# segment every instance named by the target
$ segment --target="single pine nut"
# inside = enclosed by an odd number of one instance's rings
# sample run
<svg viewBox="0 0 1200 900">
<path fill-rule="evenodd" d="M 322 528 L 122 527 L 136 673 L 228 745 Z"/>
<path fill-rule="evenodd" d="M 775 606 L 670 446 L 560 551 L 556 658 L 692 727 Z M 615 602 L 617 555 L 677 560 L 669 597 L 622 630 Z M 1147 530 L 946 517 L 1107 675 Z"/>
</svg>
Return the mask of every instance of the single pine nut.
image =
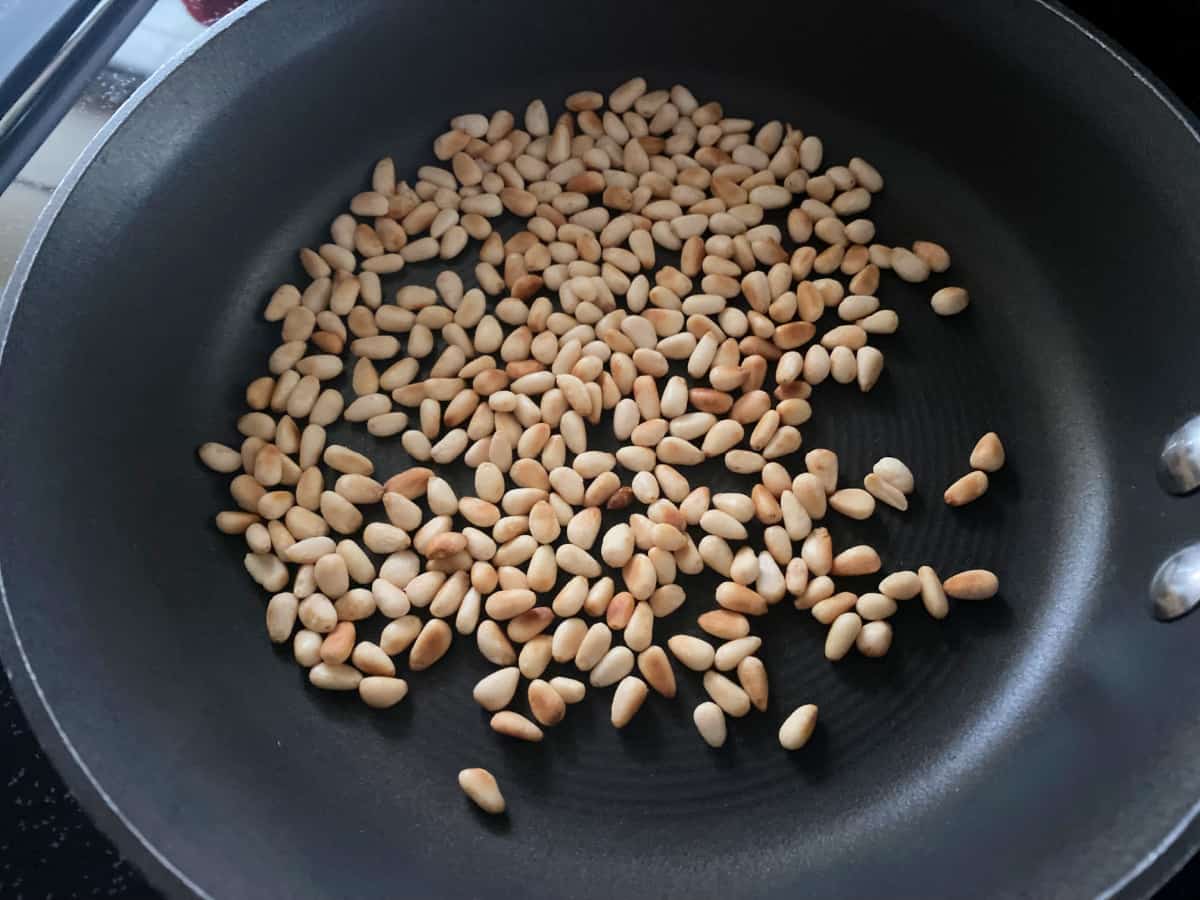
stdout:
<svg viewBox="0 0 1200 900">
<path fill-rule="evenodd" d="M 867 593 L 860 596 L 856 604 L 855 609 L 864 620 L 871 621 L 885 619 L 896 613 L 897 607 L 895 600 L 890 596 L 883 593 Z"/>
<path fill-rule="evenodd" d="M 669 699 L 674 697 L 676 693 L 676 683 L 673 671 L 668 658 L 662 648 L 656 645 L 647 648 L 638 655 L 637 662 L 638 668 L 647 683 L 663 696 Z"/>
<path fill-rule="evenodd" d="M 1005 451 L 998 435 L 994 432 L 988 432 L 979 439 L 971 453 L 970 464 L 973 468 L 987 472 L 995 472 L 1002 468 L 1005 462 Z"/>
<path fill-rule="evenodd" d="M 489 814 L 498 815 L 503 813 L 506 807 L 505 800 L 493 775 L 483 768 L 468 768 L 460 771 L 458 777 L 459 784 L 464 793 L 481 809 Z M 501 728 L 496 728 L 494 721 L 493 728 L 504 733 Z"/>
<path fill-rule="evenodd" d="M 951 316 L 959 314 L 966 309 L 969 304 L 969 296 L 967 291 L 960 287 L 944 287 L 935 292 L 931 297 L 930 304 L 934 311 L 940 316 Z"/>
<path fill-rule="evenodd" d="M 725 676 L 709 669 L 703 676 L 703 683 L 704 689 L 725 714 L 736 717 L 742 717 L 748 713 L 751 705 L 748 695 L 740 686 Z"/>
<path fill-rule="evenodd" d="M 787 750 L 796 750 L 802 748 L 810 739 L 815 729 L 818 716 L 818 706 L 811 704 L 807 704 L 796 709 L 786 718 L 779 730 L 779 741 L 782 747 Z"/>
<path fill-rule="evenodd" d="M 914 478 L 912 472 L 905 464 L 895 457 L 883 457 L 873 465 L 873 473 L 889 483 L 905 494 L 910 494 L 914 489 Z"/>
<path fill-rule="evenodd" d="M 947 598 L 941 581 L 936 572 L 930 566 L 921 566 L 918 571 L 920 583 L 922 601 L 928 613 L 936 619 L 945 618 L 949 610 Z"/>
<path fill-rule="evenodd" d="M 869 493 L 878 500 L 895 509 L 902 511 L 907 510 L 908 504 L 907 498 L 903 492 L 893 484 L 874 472 L 865 477 L 864 486 Z"/>
<path fill-rule="evenodd" d="M 831 661 L 836 661 L 842 659 L 854 644 L 862 628 L 862 620 L 856 612 L 845 612 L 837 617 L 829 628 L 825 644 L 825 657 Z"/>
<path fill-rule="evenodd" d="M 986 472 L 975 470 L 960 478 L 948 487 L 944 493 L 944 500 L 946 504 L 955 507 L 967 504 L 977 499 L 988 490 L 988 478 Z"/>
<path fill-rule="evenodd" d="M 958 573 L 945 580 L 943 587 L 946 594 L 957 599 L 966 599 L 970 600 L 987 599 L 992 597 L 999 591 L 999 581 L 995 574 L 987 570 L 975 569 Z"/>
<path fill-rule="evenodd" d="M 619 683 L 613 697 L 611 712 L 611 722 L 615 728 L 622 728 L 629 723 L 643 704 L 647 694 L 647 687 L 645 682 L 635 676 L 627 675 Z"/>
<path fill-rule="evenodd" d="M 378 676 L 372 675 L 361 679 L 358 685 L 358 690 L 360 697 L 367 705 L 377 709 L 384 709 L 392 707 L 400 702 L 407 696 L 408 690 L 407 684 L 403 679 L 390 676 Z"/>
<path fill-rule="evenodd" d="M 692 670 L 702 672 L 708 670 L 712 665 L 715 655 L 715 651 L 711 644 L 701 639 L 687 635 L 678 634 L 671 637 L 667 643 L 669 648 L 679 661 Z"/>
<path fill-rule="evenodd" d="M 490 721 L 491 728 L 498 733 L 520 740 L 531 742 L 540 742 L 543 738 L 543 732 L 536 724 L 520 714 L 508 710 L 504 710 L 494 714 Z"/>
<path fill-rule="evenodd" d="M 420 671 L 432 665 L 446 653 L 452 641 L 453 634 L 449 626 L 442 619 L 430 619 L 422 629 L 412 646 L 409 658 L 409 667 L 414 671 Z"/>
<path fill-rule="evenodd" d="M 879 584 L 879 591 L 897 600 L 909 600 L 921 593 L 921 582 L 919 576 L 915 572 L 904 570 L 887 575 Z"/>
<path fill-rule="evenodd" d="M 693 721 L 702 738 L 710 747 L 718 748 L 724 745 L 727 735 L 727 731 L 724 712 L 715 702 L 707 701 L 698 705 L 693 712 Z"/>
<path fill-rule="evenodd" d="M 632 651 L 628 647 L 617 646 L 611 648 L 604 656 L 591 670 L 589 676 L 590 684 L 595 687 L 606 687 L 616 683 L 631 672 L 635 663 L 635 658 Z"/>
<path fill-rule="evenodd" d="M 729 641 L 717 648 L 714 657 L 714 663 L 716 668 L 721 671 L 727 671 L 735 668 L 746 658 L 756 653 L 762 644 L 761 638 L 754 636 L 748 636 Z"/>
<path fill-rule="evenodd" d="M 339 691 L 349 691 L 358 689 L 360 683 L 363 679 L 363 675 L 351 666 L 343 663 L 336 663 L 320 662 L 309 669 L 309 680 L 314 686 L 324 690 Z"/>
<path fill-rule="evenodd" d="M 855 645 L 861 654 L 868 657 L 875 658 L 884 656 L 890 648 L 893 634 L 892 626 L 887 621 L 871 621 L 863 625 L 856 638 Z"/>
<path fill-rule="evenodd" d="M 852 519 L 861 520 L 868 519 L 875 511 L 875 498 L 869 493 L 861 489 L 849 488 L 834 492 L 828 499 L 829 506 L 838 512 Z"/>
</svg>

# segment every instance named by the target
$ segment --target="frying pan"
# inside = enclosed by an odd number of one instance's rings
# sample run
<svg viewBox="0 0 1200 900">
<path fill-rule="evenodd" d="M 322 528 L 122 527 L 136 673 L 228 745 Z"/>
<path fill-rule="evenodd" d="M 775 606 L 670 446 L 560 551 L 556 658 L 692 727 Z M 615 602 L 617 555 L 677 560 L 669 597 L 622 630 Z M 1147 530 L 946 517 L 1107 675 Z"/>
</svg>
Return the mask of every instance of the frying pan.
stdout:
<svg viewBox="0 0 1200 900">
<path fill-rule="evenodd" d="M 1144 71 L 1059 8 L 1043 3 L 576 3 L 567 5 L 298 0 L 251 5 L 218 27 L 147 85 L 96 140 L 53 199 L 4 297 L 5 342 L 0 370 L 0 545 L 5 611 L 0 650 L 39 737 L 87 809 L 160 889 L 199 896 L 831 896 L 1147 896 L 1200 844 L 1200 683 L 1195 620 L 1154 622 L 1145 590 L 1158 564 L 1200 533 L 1193 503 L 1168 497 L 1153 477 L 1162 437 L 1194 407 L 1200 315 L 1200 149 L 1192 120 Z M 380 155 L 392 154 L 409 178 L 450 116 L 611 87 L 638 72 L 660 87 L 681 81 L 735 115 L 786 120 L 825 138 L 828 160 L 867 156 L 889 180 L 872 214 L 891 243 L 931 237 L 953 252 L 952 281 L 972 290 L 969 313 L 945 322 L 928 311 L 929 285 L 883 287 L 904 328 L 884 345 L 889 369 L 874 392 L 819 387 L 804 446 L 837 448 L 849 481 L 890 453 L 916 469 L 919 499 L 911 513 L 832 523 L 838 543 L 875 542 L 889 570 L 929 562 L 945 573 L 976 565 L 1000 571 L 1003 594 L 988 604 L 959 604 L 941 624 L 905 608 L 886 659 L 825 663 L 815 622 L 789 608 L 774 611 L 764 652 L 773 690 L 769 713 L 737 721 L 723 751 L 707 749 L 689 723 L 700 686 L 680 670 L 681 699 L 653 698 L 625 731 L 609 727 L 607 696 L 577 706 L 541 745 L 515 745 L 488 730 L 468 691 L 488 667 L 468 645 L 411 679 L 411 697 L 388 713 L 311 689 L 288 655 L 265 641 L 262 596 L 241 570 L 239 541 L 215 533 L 210 517 L 229 503 L 225 483 L 194 461 L 200 441 L 233 440 L 242 387 L 260 372 L 277 333 L 260 319 L 266 295 L 300 274 L 294 249 L 317 242 Z M 949 511 L 937 494 L 964 470 L 973 439 L 993 428 L 1005 438 L 1011 463 L 980 503 Z M 473 764 L 495 771 L 511 807 L 502 819 L 483 818 L 458 791 L 454 773 Z M 774 735 L 785 712 L 806 701 L 821 705 L 822 726 L 802 753 L 782 753 Z M 385 475 L 409 464 L 399 447 L 348 427 L 336 437 L 373 455 Z M 672 630 L 688 630 L 712 587 L 699 582 Z"/>
</svg>

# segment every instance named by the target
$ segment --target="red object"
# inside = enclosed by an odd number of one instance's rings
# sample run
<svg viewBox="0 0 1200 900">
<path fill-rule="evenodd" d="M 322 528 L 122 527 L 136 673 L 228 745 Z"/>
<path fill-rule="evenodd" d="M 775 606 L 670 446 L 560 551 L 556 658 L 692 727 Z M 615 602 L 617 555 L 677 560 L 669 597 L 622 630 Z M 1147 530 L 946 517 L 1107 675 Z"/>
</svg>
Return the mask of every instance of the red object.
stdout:
<svg viewBox="0 0 1200 900">
<path fill-rule="evenodd" d="M 209 24 L 220 18 L 240 5 L 245 0 L 181 0 L 184 6 L 192 17 L 202 24 Z"/>
</svg>

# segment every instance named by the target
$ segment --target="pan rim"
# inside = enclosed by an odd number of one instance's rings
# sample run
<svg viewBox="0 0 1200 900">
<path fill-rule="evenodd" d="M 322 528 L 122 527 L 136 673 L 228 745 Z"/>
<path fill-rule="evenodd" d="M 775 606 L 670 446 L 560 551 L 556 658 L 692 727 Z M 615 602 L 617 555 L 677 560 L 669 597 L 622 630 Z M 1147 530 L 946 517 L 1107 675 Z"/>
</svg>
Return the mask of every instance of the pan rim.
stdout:
<svg viewBox="0 0 1200 900">
<path fill-rule="evenodd" d="M 209 898 L 213 896 L 170 859 L 119 806 L 95 776 L 58 719 L 42 689 L 19 632 L 0 566 L 0 651 L 11 686 L 40 746 L 89 818 L 153 886 L 173 897 L 182 889 L 194 897 Z M 45 240 L 66 203 L 100 152 L 150 95 L 204 47 L 263 8 L 270 0 L 249 0 L 188 43 L 141 84 L 86 145 L 53 192 L 29 234 L 0 297 L 0 368 L 18 303 Z M 1175 875 L 1200 848 L 1200 796 L 1177 823 L 1133 867 L 1116 877 L 1097 898 L 1149 897 Z M 1118 63 L 1176 119 L 1193 142 L 1200 146 L 1200 118 L 1166 85 L 1136 57 L 1099 28 L 1055 0 L 1029 0 L 1034 5 L 1071 28 Z"/>
</svg>

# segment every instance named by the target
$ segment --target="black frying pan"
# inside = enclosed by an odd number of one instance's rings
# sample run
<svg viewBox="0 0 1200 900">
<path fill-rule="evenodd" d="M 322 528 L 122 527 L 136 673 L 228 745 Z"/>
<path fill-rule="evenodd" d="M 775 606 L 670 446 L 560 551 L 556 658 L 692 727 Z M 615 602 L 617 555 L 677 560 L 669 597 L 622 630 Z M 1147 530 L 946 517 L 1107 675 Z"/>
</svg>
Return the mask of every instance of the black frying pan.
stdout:
<svg viewBox="0 0 1200 900">
<path fill-rule="evenodd" d="M 84 804 L 155 883 L 171 893 L 222 896 L 1145 896 L 1200 844 L 1192 819 L 1200 793 L 1200 672 L 1194 620 L 1160 625 L 1149 614 L 1145 588 L 1159 562 L 1200 533 L 1194 504 L 1167 498 L 1153 477 L 1162 437 L 1195 404 L 1200 270 L 1200 149 L 1193 123 L 1144 72 L 1055 7 L 1036 2 L 887 4 L 446 4 L 293 0 L 246 8 L 139 93 L 93 145 L 52 202 L 3 299 L 7 336 L 0 375 L 0 548 L 6 613 L 0 649 L 39 736 Z M 491 733 L 467 694 L 487 665 L 466 647 L 412 680 L 411 698 L 387 714 L 309 688 L 285 651 L 272 652 L 263 636 L 261 595 L 240 569 L 241 546 L 210 527 L 226 487 L 193 459 L 201 440 L 231 440 L 242 386 L 259 371 L 276 334 L 258 315 L 271 287 L 299 276 L 294 248 L 316 242 L 379 155 L 392 154 L 410 175 L 449 115 L 612 86 L 635 72 L 664 87 L 679 80 L 743 116 L 786 119 L 823 136 L 832 159 L 862 153 L 883 168 L 889 184 L 872 215 L 895 243 L 927 236 L 947 243 L 975 304 L 958 320 L 937 321 L 925 304 L 931 286 L 884 288 L 905 325 L 887 345 L 888 373 L 875 392 L 821 390 L 805 447 L 834 446 L 855 479 L 886 452 L 916 467 L 922 499 L 908 516 L 881 515 L 864 527 L 835 523 L 840 541 L 878 541 L 890 569 L 931 561 L 945 572 L 980 564 L 1001 571 L 1003 596 L 985 605 L 960 604 L 943 624 L 906 610 L 887 659 L 824 663 L 816 623 L 788 608 L 775 612 L 766 649 L 773 710 L 738 722 L 724 751 L 706 749 L 689 723 L 699 684 L 680 673 L 682 701 L 652 700 L 624 733 L 607 725 L 607 698 L 575 708 L 543 745 L 515 745 Z M 962 470 L 973 438 L 990 428 L 1005 436 L 1012 463 L 983 502 L 951 512 L 937 495 Z M 459 794 L 454 773 L 481 764 L 498 774 L 512 811 L 487 821 Z M 823 725 L 803 753 L 780 752 L 774 735 L 784 711 L 809 700 L 821 704 Z M 341 437 L 396 470 L 406 464 L 400 449 L 347 428 Z"/>
</svg>

